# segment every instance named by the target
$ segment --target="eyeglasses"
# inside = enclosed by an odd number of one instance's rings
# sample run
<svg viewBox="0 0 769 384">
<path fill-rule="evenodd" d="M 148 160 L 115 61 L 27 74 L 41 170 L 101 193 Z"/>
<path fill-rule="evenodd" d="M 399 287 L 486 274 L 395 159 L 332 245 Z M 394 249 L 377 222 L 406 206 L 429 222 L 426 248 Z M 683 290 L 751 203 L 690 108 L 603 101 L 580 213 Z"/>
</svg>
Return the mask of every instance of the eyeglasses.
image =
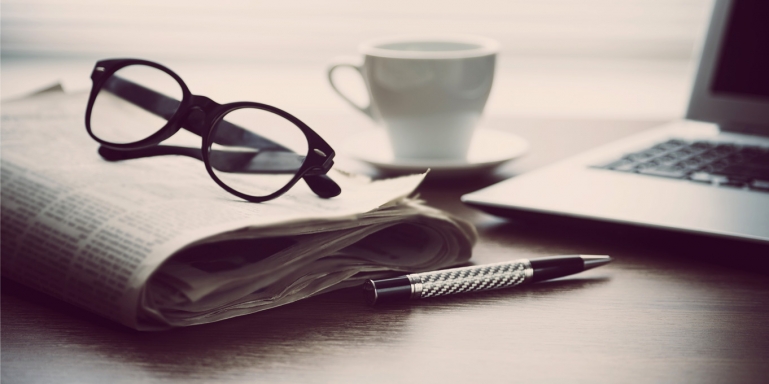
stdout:
<svg viewBox="0 0 769 384">
<path fill-rule="evenodd" d="M 90 136 L 100 144 L 99 153 L 105 160 L 114 161 L 164 155 L 182 155 L 203 161 L 207 171 L 216 183 L 232 194 L 252 202 L 262 202 L 281 196 L 302 178 L 314 193 L 323 198 L 335 197 L 341 192 L 340 187 L 326 175 L 333 164 L 334 151 L 321 137 L 299 119 L 276 107 L 254 102 L 240 102 L 219 104 L 204 96 L 193 95 L 178 75 L 160 64 L 139 59 L 111 59 L 97 62 L 91 76 L 93 84 L 86 111 L 85 125 Z M 202 149 L 159 144 L 177 133 L 181 128 L 202 138 Z"/>
</svg>

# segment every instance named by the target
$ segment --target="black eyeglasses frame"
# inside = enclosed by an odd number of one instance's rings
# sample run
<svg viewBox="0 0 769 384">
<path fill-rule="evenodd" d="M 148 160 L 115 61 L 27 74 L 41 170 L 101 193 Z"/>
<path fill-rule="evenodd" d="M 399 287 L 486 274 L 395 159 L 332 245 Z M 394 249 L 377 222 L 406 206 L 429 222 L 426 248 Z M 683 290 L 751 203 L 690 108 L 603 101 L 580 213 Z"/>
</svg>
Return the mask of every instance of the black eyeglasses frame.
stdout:
<svg viewBox="0 0 769 384">
<path fill-rule="evenodd" d="M 220 104 L 205 96 L 193 95 L 179 75 L 163 65 L 147 60 L 126 58 L 101 60 L 97 62 L 91 75 L 93 83 L 86 110 L 85 123 L 88 134 L 103 147 L 118 151 L 134 151 L 152 147 L 171 137 L 183 128 L 202 137 L 201 156 L 208 173 L 218 185 L 232 194 L 250 202 L 263 202 L 276 198 L 290 189 L 302 178 L 318 193 L 313 186 L 319 184 L 318 176 L 327 180 L 320 183 L 334 182 L 324 175 L 332 168 L 335 151 L 317 133 L 299 119 L 287 112 L 272 106 L 255 102 L 237 102 Z M 304 161 L 292 179 L 284 186 L 275 192 L 265 196 L 255 196 L 242 193 L 228 186 L 217 177 L 209 160 L 209 153 L 213 144 L 214 128 L 225 115 L 235 110 L 244 108 L 254 108 L 273 113 L 288 120 L 299 128 L 304 134 L 308 143 L 308 151 Z M 144 65 L 163 71 L 177 81 L 182 91 L 182 100 L 174 113 L 163 127 L 153 134 L 141 140 L 130 143 L 113 143 L 102 140 L 93 133 L 90 122 L 92 110 L 97 96 L 108 79 L 117 71 L 130 65 Z"/>
</svg>

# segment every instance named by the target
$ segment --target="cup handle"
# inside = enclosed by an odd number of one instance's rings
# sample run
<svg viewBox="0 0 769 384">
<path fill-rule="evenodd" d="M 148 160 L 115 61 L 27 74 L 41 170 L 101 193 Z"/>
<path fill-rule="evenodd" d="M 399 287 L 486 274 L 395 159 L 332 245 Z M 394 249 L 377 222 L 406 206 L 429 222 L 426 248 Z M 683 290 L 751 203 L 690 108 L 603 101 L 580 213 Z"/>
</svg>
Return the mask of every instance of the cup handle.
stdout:
<svg viewBox="0 0 769 384">
<path fill-rule="evenodd" d="M 332 74 L 337 68 L 346 67 L 354 69 L 360 74 L 362 79 L 364 79 L 364 86 L 365 84 L 365 76 L 363 72 L 363 66 L 350 63 L 345 60 L 338 60 L 337 63 L 332 64 L 328 69 L 327 73 L 328 75 L 328 80 L 331 86 L 339 96 L 352 106 L 373 119 L 375 119 L 372 112 L 369 92 L 369 103 L 365 106 L 358 105 L 340 91 L 334 83 Z"/>
</svg>

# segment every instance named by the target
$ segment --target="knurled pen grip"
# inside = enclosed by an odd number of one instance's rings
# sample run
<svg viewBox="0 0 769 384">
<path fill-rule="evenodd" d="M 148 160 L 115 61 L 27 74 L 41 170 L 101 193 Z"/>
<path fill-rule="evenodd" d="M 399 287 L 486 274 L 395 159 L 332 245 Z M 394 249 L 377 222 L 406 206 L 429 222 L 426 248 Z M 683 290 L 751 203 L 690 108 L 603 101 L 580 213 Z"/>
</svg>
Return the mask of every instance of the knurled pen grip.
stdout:
<svg viewBox="0 0 769 384">
<path fill-rule="evenodd" d="M 573 274 L 605 264 L 612 260 L 610 256 L 588 255 L 569 255 L 532 259 L 522 259 L 513 261 L 435 271 L 411 274 L 388 279 L 370 280 L 364 284 L 364 292 L 367 302 L 372 305 L 388 302 L 412 299 L 419 299 L 470 292 L 507 288 L 526 283 L 552 279 Z"/>
</svg>

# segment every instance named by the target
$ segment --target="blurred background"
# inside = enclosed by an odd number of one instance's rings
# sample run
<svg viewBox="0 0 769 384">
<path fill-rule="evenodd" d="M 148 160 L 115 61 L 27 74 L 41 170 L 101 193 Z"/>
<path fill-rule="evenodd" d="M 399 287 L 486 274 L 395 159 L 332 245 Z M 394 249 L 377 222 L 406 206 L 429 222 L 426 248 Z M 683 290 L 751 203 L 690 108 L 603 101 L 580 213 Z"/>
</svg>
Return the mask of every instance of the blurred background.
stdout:
<svg viewBox="0 0 769 384">
<path fill-rule="evenodd" d="M 194 93 L 209 94 L 222 103 L 246 98 L 307 111 L 334 111 L 353 113 L 329 88 L 325 76 L 326 65 L 340 55 L 355 55 L 358 44 L 367 39 L 397 34 L 450 33 L 482 35 L 497 39 L 502 46 L 494 88 L 487 109 L 487 113 L 522 116 L 659 119 L 683 116 L 697 54 L 697 45 L 704 32 L 712 0 L 507 0 L 439 1 L 393 0 L 374 2 L 339 0 L 324 1 L 186 0 L 2 0 L 1 11 L 2 98 L 6 99 L 60 80 L 69 91 L 89 88 L 88 76 L 95 60 L 110 57 L 137 57 L 163 62 L 182 76 Z M 342 81 L 362 98 L 364 94 L 359 79 L 350 76 Z"/>
</svg>

